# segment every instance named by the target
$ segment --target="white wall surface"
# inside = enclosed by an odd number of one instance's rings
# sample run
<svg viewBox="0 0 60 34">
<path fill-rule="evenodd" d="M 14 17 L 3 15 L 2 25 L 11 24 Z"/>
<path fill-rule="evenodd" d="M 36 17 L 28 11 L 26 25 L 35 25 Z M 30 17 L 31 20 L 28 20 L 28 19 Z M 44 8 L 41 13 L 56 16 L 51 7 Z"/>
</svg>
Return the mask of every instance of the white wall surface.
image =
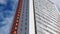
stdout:
<svg viewBox="0 0 60 34">
<path fill-rule="evenodd" d="M 35 34 L 34 23 L 34 19 L 33 8 L 33 0 L 29 0 L 29 26 L 30 30 L 29 28 L 29 34 Z"/>
</svg>

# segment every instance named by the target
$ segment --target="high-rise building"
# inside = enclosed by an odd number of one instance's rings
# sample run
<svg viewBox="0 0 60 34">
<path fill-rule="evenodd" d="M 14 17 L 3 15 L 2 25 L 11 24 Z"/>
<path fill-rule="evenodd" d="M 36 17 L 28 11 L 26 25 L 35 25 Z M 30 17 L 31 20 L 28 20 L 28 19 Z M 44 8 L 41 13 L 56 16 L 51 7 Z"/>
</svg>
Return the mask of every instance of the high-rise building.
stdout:
<svg viewBox="0 0 60 34">
<path fill-rule="evenodd" d="M 20 3 L 21 4 L 20 10 L 21 12 L 20 12 L 20 18 L 19 18 L 20 19 L 18 24 L 18 31 L 16 30 L 17 31 L 17 34 L 60 34 L 60 31 L 59 31 L 60 30 L 60 26 L 59 26 L 59 12 L 57 8 L 54 4 L 53 2 L 51 2 L 50 0 L 22 0 L 22 2 Z M 15 26 L 18 21 L 15 23 Z M 13 29 L 15 31 L 15 30 Z M 21 3 L 22 3 L 22 4 Z M 19 10 L 18 11 L 19 11 Z M 15 21 L 14 22 L 15 22 Z M 17 26 L 16 26 L 17 27 Z M 16 28 L 15 29 L 16 29 Z"/>
<path fill-rule="evenodd" d="M 20 20 L 18 28 L 18 34 L 29 34 L 29 0 L 23 0 L 22 9 L 21 13 Z"/>
<path fill-rule="evenodd" d="M 54 6 L 54 2 L 53 4 L 50 0 L 35 0 L 33 1 L 33 5 L 34 9 L 33 7 L 34 11 L 34 17 L 35 23 L 34 21 L 35 25 L 35 34 L 60 34 L 60 30 L 59 32 L 60 28 L 58 25 L 59 24 L 58 19 L 59 12 L 55 5 Z"/>
</svg>

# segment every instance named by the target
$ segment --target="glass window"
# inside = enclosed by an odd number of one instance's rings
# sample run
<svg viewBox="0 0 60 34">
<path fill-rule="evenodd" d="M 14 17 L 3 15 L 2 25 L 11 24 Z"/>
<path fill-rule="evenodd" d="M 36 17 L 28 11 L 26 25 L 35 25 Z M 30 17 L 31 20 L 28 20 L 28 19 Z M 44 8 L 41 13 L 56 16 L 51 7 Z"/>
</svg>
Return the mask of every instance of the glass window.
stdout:
<svg viewBox="0 0 60 34">
<path fill-rule="evenodd" d="M 26 32 L 24 33 L 26 34 Z"/>
<path fill-rule="evenodd" d="M 25 20 L 27 21 L 27 17 Z"/>
<path fill-rule="evenodd" d="M 19 30 L 22 31 L 22 28 Z"/>
<path fill-rule="evenodd" d="M 23 20 L 20 21 L 23 22 Z"/>
<path fill-rule="evenodd" d="M 25 27 L 25 30 L 27 30 L 27 27 Z"/>
<path fill-rule="evenodd" d="M 27 25 L 27 23 L 24 24 Z"/>
<path fill-rule="evenodd" d="M 22 24 L 21 25 L 22 27 Z"/>
</svg>

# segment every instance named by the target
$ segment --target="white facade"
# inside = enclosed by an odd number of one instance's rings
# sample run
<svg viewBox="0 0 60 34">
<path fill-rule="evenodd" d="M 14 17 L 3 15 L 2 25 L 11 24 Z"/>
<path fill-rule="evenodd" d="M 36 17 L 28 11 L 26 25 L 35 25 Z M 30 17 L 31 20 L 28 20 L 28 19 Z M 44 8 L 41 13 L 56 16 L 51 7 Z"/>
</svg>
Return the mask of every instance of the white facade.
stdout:
<svg viewBox="0 0 60 34">
<path fill-rule="evenodd" d="M 39 33 L 44 34 L 60 34 L 60 30 L 59 32 L 60 28 L 59 26 L 58 28 L 58 22 L 59 24 L 58 20 L 59 12 L 54 4 L 55 3 L 50 2 L 52 1 L 46 0 L 34 0 L 34 5 L 35 15 L 36 21 L 35 19 L 36 25 L 36 30 L 37 34 L 41 34 Z"/>
</svg>

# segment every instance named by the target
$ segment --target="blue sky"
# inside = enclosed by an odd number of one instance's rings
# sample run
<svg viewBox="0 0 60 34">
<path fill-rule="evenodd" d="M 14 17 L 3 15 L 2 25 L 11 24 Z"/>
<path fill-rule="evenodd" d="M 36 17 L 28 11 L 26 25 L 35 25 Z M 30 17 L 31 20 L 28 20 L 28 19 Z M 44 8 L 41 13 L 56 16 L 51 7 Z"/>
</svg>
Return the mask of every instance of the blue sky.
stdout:
<svg viewBox="0 0 60 34">
<path fill-rule="evenodd" d="M 13 19 L 16 9 L 18 1 L 19 0 L 0 0 L 0 34 L 9 34 L 11 27 Z"/>
</svg>

